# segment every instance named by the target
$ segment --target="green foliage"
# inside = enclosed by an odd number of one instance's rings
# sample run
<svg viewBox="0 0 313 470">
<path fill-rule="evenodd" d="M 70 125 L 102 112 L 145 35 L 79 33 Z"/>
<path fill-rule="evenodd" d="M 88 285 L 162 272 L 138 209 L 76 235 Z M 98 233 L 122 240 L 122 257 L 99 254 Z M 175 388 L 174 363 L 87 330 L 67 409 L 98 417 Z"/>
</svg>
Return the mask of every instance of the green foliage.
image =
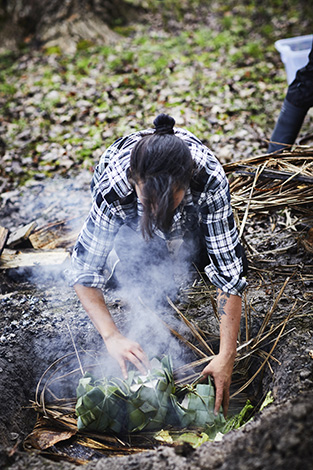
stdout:
<svg viewBox="0 0 313 470">
<path fill-rule="evenodd" d="M 136 27 L 135 29 L 134 25 L 115 25 L 113 28 L 114 31 L 120 35 L 126 37 L 128 37 L 136 31 Z"/>
<path fill-rule="evenodd" d="M 80 40 L 76 45 L 76 46 L 77 51 L 83 51 L 87 50 L 94 45 L 90 40 Z"/>
<path fill-rule="evenodd" d="M 0 53 L 0 95 L 6 96 L 7 95 L 14 95 L 17 89 L 17 84 L 11 83 L 7 80 L 7 77 L 14 73 L 14 63 L 16 59 L 16 55 L 8 51 Z"/>
<path fill-rule="evenodd" d="M 266 396 L 260 407 L 260 411 L 261 411 L 266 407 L 273 403 L 274 402 L 274 398 L 272 393 L 273 392 L 269 391 Z"/>
<path fill-rule="evenodd" d="M 98 383 L 87 373 L 80 381 L 77 390 L 77 398 L 76 410 L 78 417 L 77 425 L 79 430 L 87 428 L 92 431 L 104 432 L 109 429 L 114 432 L 121 433 L 125 416 L 125 410 L 123 405 L 126 395 L 121 384 L 105 381 Z"/>
<path fill-rule="evenodd" d="M 58 48 L 49 48 L 43 51 L 22 51 L 20 58 L 10 52 L 0 54 L 0 103 L 4 120 L 2 137 L 11 151 L 22 159 L 30 158 L 33 147 L 16 139 L 21 130 L 31 129 L 32 139 L 44 149 L 55 143 L 67 149 L 63 154 L 65 159 L 72 159 L 78 170 L 84 162 L 96 164 L 102 150 L 122 135 L 151 125 L 156 113 L 167 112 L 174 116 L 178 126 L 187 127 L 215 151 L 223 150 L 225 142 L 235 147 L 244 128 L 254 140 L 259 127 L 262 131 L 259 140 L 270 134 L 280 107 L 287 85 L 284 67 L 274 46 L 275 39 L 312 32 L 313 14 L 308 2 L 292 0 L 245 0 L 239 3 L 235 0 L 211 2 L 207 0 L 129 0 L 130 4 L 156 12 L 163 25 L 156 28 L 148 24 L 131 23 L 114 28 L 121 35 L 118 43 L 96 47 L 88 41 L 79 41 L 75 54 L 65 54 Z M 26 176 L 32 177 L 34 172 L 46 172 L 45 164 L 37 168 L 21 164 Z M 62 157 L 56 156 L 60 166 L 55 171 L 62 169 Z M 44 157 L 45 150 L 39 150 L 38 160 Z M 19 177 L 12 176 L 12 180 L 20 181 Z"/>
<path fill-rule="evenodd" d="M 16 91 L 16 87 L 10 84 L 6 83 L 1 83 L 1 77 L 0 79 L 0 94 L 5 95 L 14 95 Z"/>
<path fill-rule="evenodd" d="M 205 430 L 210 439 L 214 439 L 218 431 L 220 431 L 225 424 L 225 420 L 221 409 L 216 417 L 214 413 L 215 397 L 215 391 L 210 379 L 209 377 L 207 384 L 197 384 L 196 387 L 188 387 L 183 399 L 180 403 L 178 399 L 175 404 L 175 409 L 179 416 L 179 419 L 182 426 L 187 428 L 194 427 Z"/>
<path fill-rule="evenodd" d="M 204 430 L 209 437 L 213 439 L 216 434 L 224 425 L 225 421 L 221 411 L 216 417 L 213 411 L 215 399 L 214 388 L 211 383 L 205 384 L 199 384 L 195 387 L 191 386 L 176 391 L 170 357 L 166 356 L 161 360 L 154 358 L 151 362 L 151 369 L 145 377 L 134 371 L 130 372 L 127 380 L 105 379 L 96 381 L 88 373 L 80 380 L 77 390 L 77 399 L 76 411 L 78 418 L 78 429 L 94 430 L 100 432 L 109 431 L 118 432 L 157 431 L 168 425 L 176 425 L 180 427 L 191 427 Z"/>
<path fill-rule="evenodd" d="M 52 46 L 44 49 L 44 53 L 47 55 L 61 55 L 61 48 L 58 46 Z"/>
<path fill-rule="evenodd" d="M 231 430 L 238 429 L 251 419 L 252 413 L 254 408 L 249 400 L 247 400 L 246 404 L 243 408 L 238 414 L 227 419 L 227 421 L 224 427 L 221 432 L 225 434 L 231 431 Z"/>
</svg>

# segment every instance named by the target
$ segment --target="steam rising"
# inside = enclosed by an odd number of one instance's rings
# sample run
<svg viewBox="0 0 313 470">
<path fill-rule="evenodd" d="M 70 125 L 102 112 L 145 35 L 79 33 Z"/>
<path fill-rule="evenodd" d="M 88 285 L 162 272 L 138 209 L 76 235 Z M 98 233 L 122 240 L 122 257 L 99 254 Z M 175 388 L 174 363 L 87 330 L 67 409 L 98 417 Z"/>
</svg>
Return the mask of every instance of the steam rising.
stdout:
<svg viewBox="0 0 313 470">
<path fill-rule="evenodd" d="M 186 335 L 186 327 L 176 318 L 173 309 L 168 305 L 167 297 L 174 301 L 177 296 L 179 286 L 188 279 L 187 263 L 182 249 L 179 250 L 179 258 L 175 257 L 175 253 L 170 254 L 166 241 L 156 236 L 148 241 L 143 240 L 140 234 L 124 225 L 120 230 L 115 242 L 113 261 L 114 271 L 113 275 L 119 286 L 118 294 L 129 306 L 128 320 L 129 326 L 126 335 L 139 343 L 150 358 L 164 354 L 170 355 L 175 363 L 175 367 L 185 362 L 184 357 L 186 353 L 179 342 L 170 332 L 166 324 L 181 334 Z"/>
<path fill-rule="evenodd" d="M 127 336 L 137 341 L 142 347 L 149 358 L 166 354 L 172 357 L 174 368 L 188 362 L 187 353 L 178 341 L 169 331 L 164 322 L 184 336 L 189 333 L 167 302 L 167 296 L 175 301 L 179 286 L 188 279 L 187 264 L 181 250 L 176 258 L 179 262 L 173 263 L 173 258 L 169 253 L 167 241 L 157 237 L 150 242 L 143 241 L 141 234 L 123 225 L 116 239 L 114 248 L 118 257 L 118 261 L 114 273 L 119 287 L 115 290 L 106 288 L 107 295 L 122 299 L 124 307 L 122 312 L 127 323 L 121 331 Z M 42 348 L 42 343 L 33 345 L 37 357 L 44 357 L 44 364 L 51 363 L 69 352 L 74 352 L 67 328 L 63 328 L 65 317 L 68 321 L 83 364 L 84 371 L 92 370 L 87 367 L 99 362 L 99 369 L 92 369 L 100 376 L 122 376 L 118 363 L 108 356 L 103 340 L 95 333 L 91 321 L 84 315 L 77 315 L 84 310 L 81 305 L 78 312 L 77 297 L 70 287 L 66 288 L 67 277 L 62 273 L 63 267 L 46 266 L 39 268 L 14 270 L 15 279 L 25 279 L 46 292 L 45 296 L 44 307 L 40 313 L 42 324 L 57 325 L 54 336 L 49 343 L 49 351 Z M 76 231 L 76 223 L 71 226 L 73 215 L 84 218 L 88 212 L 90 204 L 90 196 L 85 187 L 88 177 L 76 181 L 56 179 L 29 187 L 26 194 L 12 196 L 7 216 L 2 223 L 11 229 L 19 225 L 36 220 L 38 228 L 48 223 L 66 219 L 69 227 Z M 51 387 L 60 396 L 64 396 L 68 391 L 74 395 L 80 373 L 67 376 L 62 381 L 56 380 Z M 66 373 L 77 368 L 77 360 L 74 354 L 69 364 L 65 369 Z M 80 353 L 81 349 L 97 350 L 97 358 Z M 176 250 L 172 246 L 170 250 L 173 255 Z M 114 307 L 111 312 L 115 320 Z M 58 286 L 62 284 L 61 295 Z M 120 326 L 118 317 L 117 326 Z"/>
</svg>

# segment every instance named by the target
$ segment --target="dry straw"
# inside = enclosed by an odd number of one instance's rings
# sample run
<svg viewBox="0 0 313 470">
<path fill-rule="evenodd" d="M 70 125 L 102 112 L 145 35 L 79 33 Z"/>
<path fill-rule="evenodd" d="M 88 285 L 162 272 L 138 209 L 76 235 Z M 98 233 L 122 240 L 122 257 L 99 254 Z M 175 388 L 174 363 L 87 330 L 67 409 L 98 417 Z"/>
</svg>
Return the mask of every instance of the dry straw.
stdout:
<svg viewBox="0 0 313 470">
<path fill-rule="evenodd" d="M 230 180 L 230 188 L 232 199 L 232 205 L 240 219 L 240 237 L 243 234 L 247 218 L 263 213 L 267 214 L 269 210 L 277 210 L 285 207 L 292 208 L 309 217 L 313 218 L 313 147 L 299 146 L 291 152 L 284 151 L 280 156 L 272 154 L 255 157 L 224 165 L 224 169 Z"/>
</svg>

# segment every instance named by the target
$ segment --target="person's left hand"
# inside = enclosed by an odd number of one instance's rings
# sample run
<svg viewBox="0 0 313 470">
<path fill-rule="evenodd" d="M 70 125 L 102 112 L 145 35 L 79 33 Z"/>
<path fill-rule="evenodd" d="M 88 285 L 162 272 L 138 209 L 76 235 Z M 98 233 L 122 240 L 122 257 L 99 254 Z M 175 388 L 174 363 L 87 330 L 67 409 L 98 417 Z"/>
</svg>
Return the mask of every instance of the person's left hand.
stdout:
<svg viewBox="0 0 313 470">
<path fill-rule="evenodd" d="M 221 405 L 223 406 L 223 412 L 226 419 L 229 403 L 229 390 L 233 368 L 234 363 L 234 359 L 230 356 L 224 356 L 219 352 L 203 370 L 201 374 L 203 376 L 206 378 L 210 375 L 214 380 L 215 390 L 216 394 L 215 401 L 214 413 L 217 414 L 219 410 Z"/>
</svg>

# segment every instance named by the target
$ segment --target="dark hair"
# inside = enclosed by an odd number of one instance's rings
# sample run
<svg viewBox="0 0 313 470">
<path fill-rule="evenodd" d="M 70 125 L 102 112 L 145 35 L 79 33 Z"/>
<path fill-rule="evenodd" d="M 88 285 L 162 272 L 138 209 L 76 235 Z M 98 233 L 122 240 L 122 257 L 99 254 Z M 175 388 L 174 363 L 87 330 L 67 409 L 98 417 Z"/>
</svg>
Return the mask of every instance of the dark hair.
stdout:
<svg viewBox="0 0 313 470">
<path fill-rule="evenodd" d="M 141 224 L 142 231 L 145 238 L 151 238 L 153 234 L 153 228 L 155 226 L 165 232 L 169 230 L 172 220 L 174 210 L 173 197 L 173 191 L 187 188 L 191 178 L 193 163 L 192 157 L 188 146 L 183 140 L 175 135 L 174 130 L 175 120 L 171 117 L 165 114 L 161 114 L 154 120 L 155 130 L 154 134 L 150 134 L 145 136 L 136 144 L 131 153 L 130 164 L 130 177 L 134 183 L 141 184 L 141 192 L 144 200 L 143 203 L 144 212 Z"/>
</svg>

